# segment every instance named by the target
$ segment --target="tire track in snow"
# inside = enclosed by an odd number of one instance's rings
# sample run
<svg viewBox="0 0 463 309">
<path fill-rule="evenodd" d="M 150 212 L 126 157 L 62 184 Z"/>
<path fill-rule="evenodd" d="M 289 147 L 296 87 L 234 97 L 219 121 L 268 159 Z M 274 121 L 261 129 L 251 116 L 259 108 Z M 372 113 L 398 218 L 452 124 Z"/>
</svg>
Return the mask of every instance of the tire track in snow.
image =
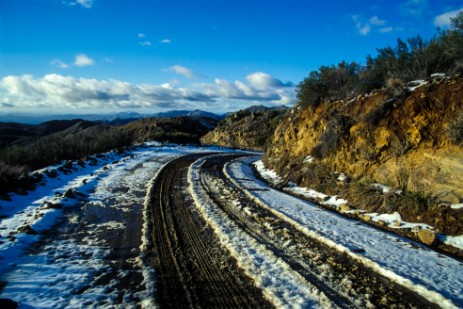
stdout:
<svg viewBox="0 0 463 309">
<path fill-rule="evenodd" d="M 190 190 L 198 210 L 211 226 L 220 239 L 222 243 L 236 259 L 240 267 L 244 270 L 246 274 L 254 279 L 255 283 L 263 292 L 266 297 L 277 307 L 308 308 L 330 308 L 336 306 L 326 295 L 297 272 L 292 269 L 288 264 L 263 245 L 244 231 L 221 210 L 217 206 L 211 199 L 201 184 L 201 168 L 207 159 L 202 158 L 191 165 L 188 174 L 188 180 L 190 184 Z"/>
<path fill-rule="evenodd" d="M 238 226 L 284 261 L 293 269 L 323 292 L 340 307 L 345 308 L 396 305 L 400 307 L 405 304 L 422 308 L 431 308 L 434 306 L 422 298 L 405 290 L 367 268 L 334 249 L 312 238 L 308 237 L 286 221 L 273 214 L 273 213 L 253 202 L 241 190 L 231 183 L 224 174 L 223 169 L 225 162 L 230 160 L 231 156 L 217 156 L 207 158 L 201 169 L 201 174 L 202 185 L 207 193 L 217 206 L 221 208 Z M 252 179 L 239 179 L 246 183 L 252 184 Z"/>
<path fill-rule="evenodd" d="M 239 269 L 233 270 L 233 265 L 224 261 L 230 257 L 221 255 L 219 249 L 205 231 L 205 226 L 195 219 L 191 207 L 192 202 L 188 198 L 186 175 L 189 167 L 199 156 L 186 156 L 167 163 L 153 181 L 149 191 L 149 197 L 145 204 L 149 209 L 151 222 L 147 228 L 150 232 L 150 241 L 144 241 L 145 254 L 145 260 L 156 268 L 156 300 L 161 307 L 192 308 L 220 307 L 225 308 L 248 308 L 271 307 L 271 305 L 260 296 L 260 291 L 252 286 L 251 280 L 240 273 Z"/>
</svg>

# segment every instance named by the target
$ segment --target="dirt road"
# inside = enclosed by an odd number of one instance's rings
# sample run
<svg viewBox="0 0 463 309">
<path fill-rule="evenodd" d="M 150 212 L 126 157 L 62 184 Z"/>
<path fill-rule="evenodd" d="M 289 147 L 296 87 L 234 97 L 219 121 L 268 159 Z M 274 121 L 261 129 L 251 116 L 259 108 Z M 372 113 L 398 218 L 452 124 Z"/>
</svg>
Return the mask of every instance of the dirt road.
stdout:
<svg viewBox="0 0 463 309">
<path fill-rule="evenodd" d="M 156 268 L 157 286 L 157 302 L 163 307 L 228 307 L 272 307 L 260 290 L 254 287 L 252 279 L 244 275 L 228 252 L 222 247 L 211 229 L 197 212 L 188 191 L 187 174 L 189 167 L 199 156 L 190 155 L 175 160 L 167 165 L 162 171 L 152 187 L 152 222 L 153 228 L 152 239 L 154 246 L 149 262 Z M 237 157 L 235 155 L 210 156 L 201 167 L 201 185 L 212 201 L 245 232 L 287 264 L 309 284 L 314 286 L 323 293 L 336 305 L 342 308 L 355 308 L 368 306 L 406 308 L 433 308 L 437 307 L 416 294 L 385 278 L 345 255 L 306 236 L 293 226 L 251 200 L 227 178 L 223 171 L 224 164 Z"/>
<path fill-rule="evenodd" d="M 154 247 L 149 261 L 156 268 L 157 287 L 157 302 L 161 307 L 170 308 L 271 308 L 272 306 L 254 286 L 252 281 L 242 273 L 234 261 L 220 245 L 212 232 L 194 210 L 193 203 L 187 189 L 188 185 L 186 177 L 190 165 L 199 157 L 193 155 L 180 158 L 170 163 L 163 169 L 152 187 L 152 218 L 153 230 L 152 235 Z"/>
</svg>

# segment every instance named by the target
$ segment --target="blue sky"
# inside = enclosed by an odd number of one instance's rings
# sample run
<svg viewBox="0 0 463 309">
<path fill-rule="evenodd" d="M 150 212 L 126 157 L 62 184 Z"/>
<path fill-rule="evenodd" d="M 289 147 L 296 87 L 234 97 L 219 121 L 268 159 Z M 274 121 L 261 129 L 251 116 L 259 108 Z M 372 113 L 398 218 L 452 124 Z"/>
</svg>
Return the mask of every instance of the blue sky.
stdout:
<svg viewBox="0 0 463 309">
<path fill-rule="evenodd" d="M 461 1 L 446 0 L 364 1 L 243 0 L 209 0 L 156 1 L 140 0 L 123 1 L 109 0 L 0 0 L 0 112 L 75 113 L 125 111 L 153 112 L 171 109 L 201 109 L 213 112 L 223 112 L 247 107 L 254 104 L 275 105 L 291 105 L 295 99 L 295 86 L 311 71 L 322 65 L 336 64 L 342 60 L 363 62 L 367 54 L 375 54 L 376 48 L 394 44 L 397 38 L 406 38 L 418 35 L 428 39 L 435 35 L 437 27 L 447 28 L 450 17 L 463 8 Z"/>
</svg>

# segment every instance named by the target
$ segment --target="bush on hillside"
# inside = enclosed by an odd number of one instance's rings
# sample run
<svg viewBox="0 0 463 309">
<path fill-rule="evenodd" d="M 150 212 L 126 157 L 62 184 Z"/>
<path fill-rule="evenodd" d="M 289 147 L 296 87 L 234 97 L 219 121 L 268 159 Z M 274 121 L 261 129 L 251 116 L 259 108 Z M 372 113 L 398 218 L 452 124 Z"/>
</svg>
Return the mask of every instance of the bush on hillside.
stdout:
<svg viewBox="0 0 463 309">
<path fill-rule="evenodd" d="M 451 142 L 457 145 L 463 145 L 463 113 L 459 113 L 456 117 L 451 123 L 448 130 L 448 135 Z"/>
<path fill-rule="evenodd" d="M 388 80 L 392 79 L 399 79 L 405 82 L 418 79 L 424 79 L 434 73 L 439 72 L 451 74 L 463 71 L 459 66 L 463 61 L 463 12 L 460 12 L 452 21 L 452 29 L 445 31 L 439 31 L 437 35 L 428 42 L 425 41 L 419 36 L 404 41 L 399 38 L 395 47 L 388 47 L 377 49 L 377 57 L 367 56 L 365 65 L 361 65 L 354 62 L 348 63 L 344 61 L 336 66 L 323 66 L 313 72 L 298 85 L 297 92 L 298 104 L 303 107 L 315 108 L 324 101 L 330 101 L 342 99 L 385 87 Z M 399 91 L 399 87 L 394 87 L 394 96 Z"/>
</svg>

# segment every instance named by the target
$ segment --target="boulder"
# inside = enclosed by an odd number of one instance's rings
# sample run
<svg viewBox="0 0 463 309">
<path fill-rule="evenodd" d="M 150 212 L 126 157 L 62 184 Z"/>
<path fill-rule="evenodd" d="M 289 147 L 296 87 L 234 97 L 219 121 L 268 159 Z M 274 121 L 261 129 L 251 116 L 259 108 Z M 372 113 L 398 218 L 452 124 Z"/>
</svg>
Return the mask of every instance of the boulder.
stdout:
<svg viewBox="0 0 463 309">
<path fill-rule="evenodd" d="M 26 225 L 21 227 L 18 229 L 18 232 L 27 234 L 32 235 L 36 235 L 37 233 L 30 225 Z"/>
<path fill-rule="evenodd" d="M 73 190 L 71 189 L 69 189 L 65 192 L 64 197 L 74 199 L 76 198 L 76 196 Z"/>
<path fill-rule="evenodd" d="M 417 235 L 419 240 L 423 243 L 427 245 L 432 246 L 436 245 L 438 242 L 437 234 L 432 231 L 427 229 L 422 229 L 418 231 Z"/>
<path fill-rule="evenodd" d="M 365 222 L 371 222 L 372 218 L 370 216 L 362 214 L 360 214 L 359 217 L 359 219 Z"/>
<path fill-rule="evenodd" d="M 344 212 L 350 211 L 351 210 L 351 206 L 350 208 L 349 206 L 345 204 L 341 204 L 339 207 L 339 211 Z"/>
<path fill-rule="evenodd" d="M 51 209 L 62 209 L 63 206 L 61 205 L 63 204 L 55 203 L 46 202 L 45 205 L 46 208 Z"/>
</svg>

